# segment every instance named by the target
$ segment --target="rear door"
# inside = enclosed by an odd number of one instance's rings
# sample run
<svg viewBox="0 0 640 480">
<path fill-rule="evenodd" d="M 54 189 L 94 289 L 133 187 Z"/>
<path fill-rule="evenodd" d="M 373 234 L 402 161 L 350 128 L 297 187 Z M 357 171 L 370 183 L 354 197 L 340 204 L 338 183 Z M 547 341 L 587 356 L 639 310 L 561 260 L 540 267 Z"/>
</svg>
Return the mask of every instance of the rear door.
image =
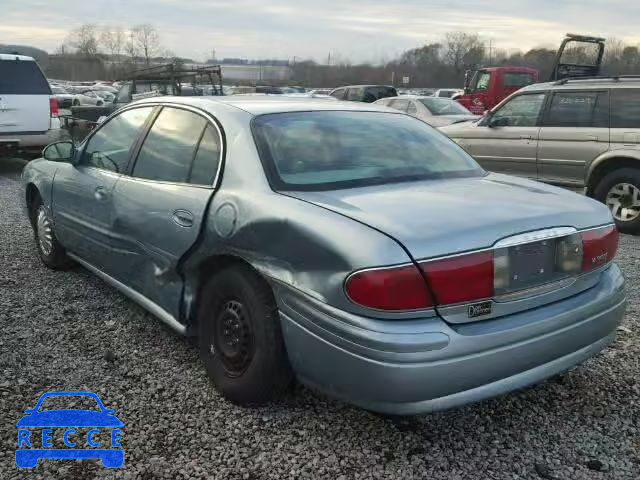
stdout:
<svg viewBox="0 0 640 480">
<path fill-rule="evenodd" d="M 640 150 L 640 89 L 625 88 L 611 89 L 611 112 L 610 116 L 611 128 L 611 149 L 625 149 Z"/>
<path fill-rule="evenodd" d="M 584 186 L 586 168 L 593 160 L 609 149 L 610 134 L 609 129 L 609 100 L 607 91 L 582 90 L 552 92 L 548 101 L 541 128 L 538 145 L 539 180 L 565 186 L 580 188 Z"/>
<path fill-rule="evenodd" d="M 113 197 L 114 233 L 118 242 L 112 275 L 143 295 L 173 316 L 178 317 L 183 284 L 179 271 L 179 262 L 199 237 L 209 202 L 214 192 L 222 157 L 222 136 L 218 126 L 207 117 L 195 110 L 175 107 L 163 107 L 155 120 L 142 144 L 130 174 L 122 177 L 115 186 Z"/>
<path fill-rule="evenodd" d="M 50 101 L 51 91 L 48 83 L 37 63 L 32 59 L 24 60 L 25 57 L 2 55 L 0 59 L 0 134 L 44 132 L 48 131 L 50 127 Z"/>
</svg>

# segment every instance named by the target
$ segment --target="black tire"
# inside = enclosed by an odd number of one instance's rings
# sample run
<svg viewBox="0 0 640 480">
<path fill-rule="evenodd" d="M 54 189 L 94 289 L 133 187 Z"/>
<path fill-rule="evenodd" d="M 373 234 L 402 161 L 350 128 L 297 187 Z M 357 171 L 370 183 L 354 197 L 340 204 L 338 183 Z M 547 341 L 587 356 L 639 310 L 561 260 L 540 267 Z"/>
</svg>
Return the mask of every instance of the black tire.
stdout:
<svg viewBox="0 0 640 480">
<path fill-rule="evenodd" d="M 614 171 L 606 175 L 596 186 L 594 192 L 594 197 L 603 203 L 607 204 L 607 197 L 612 190 L 616 185 L 629 184 L 640 191 L 640 169 L 632 168 L 623 168 Z M 622 219 L 619 211 L 617 212 L 610 206 L 615 219 L 616 224 L 620 232 L 630 234 L 636 234 L 640 233 L 640 214 L 631 219 L 627 220 Z"/>
<path fill-rule="evenodd" d="M 31 223 L 33 228 L 36 245 L 39 256 L 44 265 L 53 270 L 63 270 L 69 268 L 73 263 L 66 254 L 64 247 L 60 244 L 55 234 L 52 222 L 50 218 L 50 214 L 38 196 L 35 200 L 30 210 Z M 48 234 L 50 237 L 50 246 L 39 234 L 39 229 L 45 228 L 48 224 Z M 46 220 L 40 219 L 41 215 L 45 216 Z"/>
<path fill-rule="evenodd" d="M 78 106 L 80 105 L 80 101 L 76 99 L 74 100 L 73 101 L 73 106 Z"/>
<path fill-rule="evenodd" d="M 198 343 L 201 357 L 214 384 L 224 397 L 235 403 L 245 406 L 255 406 L 264 404 L 278 397 L 292 384 L 293 378 L 281 332 L 279 316 L 270 286 L 255 271 L 245 266 L 232 266 L 221 271 L 208 280 L 202 289 L 197 321 L 198 329 Z"/>
</svg>

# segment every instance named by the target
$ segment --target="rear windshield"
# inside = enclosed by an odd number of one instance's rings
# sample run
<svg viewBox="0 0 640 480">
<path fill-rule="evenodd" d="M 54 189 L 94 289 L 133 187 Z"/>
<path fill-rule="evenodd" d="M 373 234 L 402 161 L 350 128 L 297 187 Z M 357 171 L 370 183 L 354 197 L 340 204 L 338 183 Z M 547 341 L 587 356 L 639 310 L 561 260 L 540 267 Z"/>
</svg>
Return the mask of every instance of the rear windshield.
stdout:
<svg viewBox="0 0 640 480">
<path fill-rule="evenodd" d="M 446 98 L 432 97 L 418 100 L 435 116 L 446 115 L 471 115 L 471 112 L 464 107 L 459 103 L 453 100 Z"/>
<path fill-rule="evenodd" d="M 300 112 L 264 115 L 255 118 L 252 127 L 257 146 L 271 185 L 278 190 L 326 190 L 409 181 L 476 176 L 481 176 L 486 173 L 467 153 L 446 137 L 419 120 L 402 114 L 370 112 L 325 111 L 321 112 Z"/>
<path fill-rule="evenodd" d="M 51 93 L 49 85 L 38 65 L 35 61 L 9 60 L 0 60 L 0 94 L 9 95 L 50 95 Z"/>
<path fill-rule="evenodd" d="M 534 83 L 534 79 L 532 74 L 528 73 L 504 73 L 503 78 L 503 83 L 504 87 L 513 88 L 520 88 Z"/>
</svg>

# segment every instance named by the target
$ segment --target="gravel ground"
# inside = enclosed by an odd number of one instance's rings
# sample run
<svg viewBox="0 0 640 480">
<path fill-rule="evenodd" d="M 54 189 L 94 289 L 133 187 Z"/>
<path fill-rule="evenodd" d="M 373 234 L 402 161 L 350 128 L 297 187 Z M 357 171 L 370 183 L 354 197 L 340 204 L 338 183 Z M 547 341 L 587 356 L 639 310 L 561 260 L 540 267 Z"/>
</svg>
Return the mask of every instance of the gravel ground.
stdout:
<svg viewBox="0 0 640 480">
<path fill-rule="evenodd" d="M 101 281 L 79 268 L 61 274 L 45 269 L 37 259 L 31 230 L 22 212 L 22 188 L 18 180 L 19 163 L 0 162 L 0 440 L 0 478 L 190 478 L 273 479 L 296 478 L 329 479 L 374 478 L 425 479 L 640 479 L 640 386 L 639 311 L 640 238 L 623 237 L 618 260 L 627 274 L 630 305 L 617 341 L 601 355 L 561 377 L 522 392 L 458 410 L 409 419 L 387 419 L 322 397 L 300 387 L 279 403 L 253 411 L 237 407 L 220 398 L 208 380 L 195 348 Z M 96 392 L 124 423 L 122 439 L 126 464 L 119 470 L 107 470 L 95 461 L 42 460 L 33 471 L 18 470 L 14 463 L 16 424 L 24 408 L 32 407 L 42 393 L 52 390 L 84 390 Z"/>
</svg>

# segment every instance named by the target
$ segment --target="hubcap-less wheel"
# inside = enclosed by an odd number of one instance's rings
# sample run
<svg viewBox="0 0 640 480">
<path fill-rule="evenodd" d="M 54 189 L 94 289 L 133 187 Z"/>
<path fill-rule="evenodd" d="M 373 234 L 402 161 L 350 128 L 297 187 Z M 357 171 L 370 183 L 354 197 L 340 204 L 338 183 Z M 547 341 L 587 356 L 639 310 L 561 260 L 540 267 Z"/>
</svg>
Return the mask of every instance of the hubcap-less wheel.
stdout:
<svg viewBox="0 0 640 480">
<path fill-rule="evenodd" d="M 242 375 L 252 361 L 254 349 L 253 342 L 253 336 L 249 319 L 245 307 L 238 300 L 230 300 L 224 304 L 215 320 L 216 326 L 213 339 L 209 346 L 209 350 L 211 354 L 219 353 L 229 375 L 234 376 Z"/>
<path fill-rule="evenodd" d="M 51 255 L 53 248 L 53 238 L 52 234 L 51 223 L 45 210 L 44 206 L 41 206 L 38 211 L 37 224 L 37 234 L 38 242 L 42 251 L 45 256 Z"/>
<path fill-rule="evenodd" d="M 633 184 L 625 183 L 619 183 L 612 187 L 607 194 L 605 202 L 610 209 L 615 219 L 624 222 L 632 221 L 640 216 L 640 189 Z"/>
</svg>

